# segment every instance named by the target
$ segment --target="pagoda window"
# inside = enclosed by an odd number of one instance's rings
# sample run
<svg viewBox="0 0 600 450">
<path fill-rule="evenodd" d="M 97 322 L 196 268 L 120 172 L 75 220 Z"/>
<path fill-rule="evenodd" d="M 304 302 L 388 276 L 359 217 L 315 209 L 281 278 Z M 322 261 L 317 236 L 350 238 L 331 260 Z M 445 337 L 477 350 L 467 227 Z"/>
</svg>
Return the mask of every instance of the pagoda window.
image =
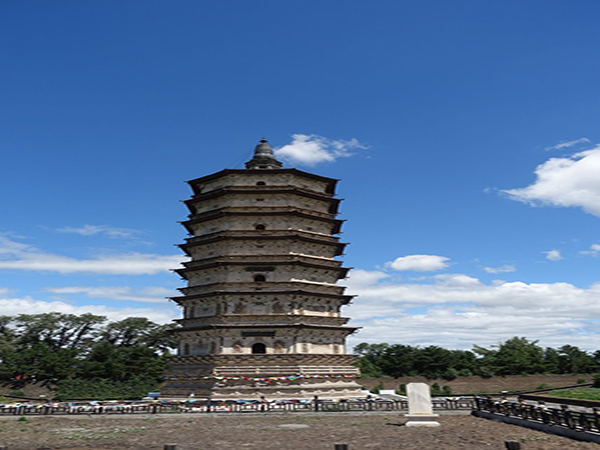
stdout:
<svg viewBox="0 0 600 450">
<path fill-rule="evenodd" d="M 255 224 L 255 229 L 258 230 L 265 230 L 266 228 L 267 227 L 263 224 L 257 224 L 256 226 Z"/>
<path fill-rule="evenodd" d="M 267 184 L 263 181 L 259 181 L 255 184 L 258 186 L 263 186 Z"/>
<path fill-rule="evenodd" d="M 183 355 L 189 355 L 190 349 L 189 343 L 184 343 L 183 348 Z"/>
<path fill-rule="evenodd" d="M 255 282 L 265 282 L 266 280 L 266 279 L 265 275 L 259 274 L 258 274 L 253 277 Z"/>
<path fill-rule="evenodd" d="M 255 354 L 265 354 L 266 352 L 266 345 L 263 343 L 256 343 L 252 345 L 252 353 Z"/>
</svg>

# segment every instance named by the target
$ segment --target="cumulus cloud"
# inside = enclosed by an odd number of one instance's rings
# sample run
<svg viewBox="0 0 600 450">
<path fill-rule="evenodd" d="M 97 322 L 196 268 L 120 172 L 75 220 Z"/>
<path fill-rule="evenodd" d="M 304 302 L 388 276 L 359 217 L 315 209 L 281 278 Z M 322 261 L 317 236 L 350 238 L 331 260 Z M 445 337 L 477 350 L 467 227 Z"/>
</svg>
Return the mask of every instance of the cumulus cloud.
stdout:
<svg viewBox="0 0 600 450">
<path fill-rule="evenodd" d="M 0 315 L 14 316 L 25 313 L 30 314 L 39 314 L 53 312 L 78 315 L 88 313 L 105 316 L 112 321 L 117 321 L 122 320 L 128 317 L 145 317 L 154 322 L 159 323 L 167 323 L 180 316 L 179 312 L 176 307 L 171 306 L 160 309 L 156 308 L 118 308 L 101 305 L 88 305 L 78 306 L 60 301 L 49 301 L 51 302 L 36 300 L 28 297 L 22 298 L 10 298 L 4 296 L 0 298 Z"/>
<path fill-rule="evenodd" d="M 128 253 L 99 255 L 89 259 L 79 259 L 61 255 L 44 252 L 32 246 L 11 240 L 5 236 L 0 236 L 0 269 L 9 269 L 29 271 L 35 271 L 56 272 L 64 274 L 75 273 L 86 273 L 120 275 L 137 275 L 154 274 L 178 268 L 183 258 L 179 255 L 166 255 L 135 253 Z"/>
<path fill-rule="evenodd" d="M 292 163 L 298 163 L 312 166 L 324 162 L 332 162 L 339 158 L 352 156 L 355 150 L 367 148 L 356 139 L 345 140 L 335 140 L 316 135 L 293 134 L 291 143 L 282 147 L 274 149 L 275 155 L 283 160 Z"/>
<path fill-rule="evenodd" d="M 166 302 L 165 297 L 170 297 L 175 296 L 178 292 L 161 287 L 150 287 L 139 289 L 134 291 L 132 288 L 123 286 L 104 286 L 98 287 L 70 286 L 72 287 L 44 288 L 48 292 L 63 295 L 82 294 L 89 298 L 98 298 L 122 301 L 130 301 L 163 304 Z"/>
<path fill-rule="evenodd" d="M 516 267 L 511 265 L 501 265 L 503 266 L 495 267 L 496 268 L 490 267 L 483 267 L 483 270 L 488 273 L 494 274 L 503 273 L 515 272 L 516 271 Z"/>
<path fill-rule="evenodd" d="M 397 271 L 411 271 L 428 272 L 441 270 L 449 266 L 449 262 L 450 258 L 434 255 L 407 255 L 409 256 L 400 257 L 391 262 L 388 262 L 386 265 Z"/>
<path fill-rule="evenodd" d="M 65 233 L 78 234 L 84 236 L 103 235 L 112 238 L 129 238 L 136 237 L 143 233 L 142 231 L 133 229 L 113 227 L 104 225 L 91 225 L 87 224 L 80 227 L 70 227 L 70 226 L 57 229 L 58 232 Z"/>
<path fill-rule="evenodd" d="M 570 156 L 558 158 L 552 158 L 535 168 L 536 179 L 533 184 L 523 188 L 504 190 L 500 191 L 512 199 L 534 206 L 580 207 L 587 213 L 600 217 L 600 145 L 593 149 L 577 153 Z"/>
<path fill-rule="evenodd" d="M 585 138 L 581 138 L 573 140 L 562 142 L 553 146 L 545 148 L 545 150 L 549 151 L 556 150 L 560 150 L 578 145 L 579 144 L 590 143 L 590 139 L 583 137 Z"/>
<path fill-rule="evenodd" d="M 553 250 L 541 252 L 546 255 L 546 259 L 552 261 L 557 261 L 563 259 L 563 256 L 562 256 L 560 251 L 555 249 Z"/>
<path fill-rule="evenodd" d="M 473 344 L 491 345 L 515 336 L 524 336 L 530 339 L 539 339 L 542 345 L 559 346 L 568 343 L 590 350 L 596 350 L 591 337 L 600 335 L 600 324 L 594 319 L 600 316 L 600 282 L 586 288 L 581 288 L 569 283 L 535 283 L 496 281 L 487 283 L 463 274 L 444 274 L 422 279 L 418 282 L 403 283 L 397 282 L 376 272 L 353 270 L 347 282 L 349 294 L 358 296 L 343 314 L 353 318 L 350 325 L 364 328 L 349 339 L 349 344 L 354 345 L 360 342 L 385 342 L 415 345 L 437 345 L 449 348 L 471 348 Z"/>
</svg>

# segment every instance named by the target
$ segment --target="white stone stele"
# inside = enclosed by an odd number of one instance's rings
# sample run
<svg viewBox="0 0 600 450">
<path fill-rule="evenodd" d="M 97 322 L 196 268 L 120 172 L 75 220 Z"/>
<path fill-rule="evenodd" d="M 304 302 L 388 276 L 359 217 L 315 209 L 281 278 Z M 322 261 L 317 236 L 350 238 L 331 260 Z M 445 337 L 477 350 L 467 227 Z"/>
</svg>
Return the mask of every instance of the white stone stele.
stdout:
<svg viewBox="0 0 600 450">
<path fill-rule="evenodd" d="M 430 386 L 425 383 L 409 383 L 406 388 L 407 392 L 409 411 L 405 416 L 408 420 L 405 425 L 412 427 L 436 427 L 441 425 L 436 420 L 439 415 L 433 413 L 430 390 Z"/>
</svg>

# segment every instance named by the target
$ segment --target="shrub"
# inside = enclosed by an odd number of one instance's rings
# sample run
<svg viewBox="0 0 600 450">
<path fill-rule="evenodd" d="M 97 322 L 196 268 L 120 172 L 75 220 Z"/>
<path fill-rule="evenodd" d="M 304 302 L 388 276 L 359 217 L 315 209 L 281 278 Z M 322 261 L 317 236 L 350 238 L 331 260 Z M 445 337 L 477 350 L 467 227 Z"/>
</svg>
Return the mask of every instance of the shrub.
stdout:
<svg viewBox="0 0 600 450">
<path fill-rule="evenodd" d="M 16 389 L 9 392 L 8 395 L 12 396 L 21 397 L 25 396 L 25 392 L 24 391 L 20 389 Z"/>
<path fill-rule="evenodd" d="M 445 395 L 451 395 L 452 393 L 452 388 L 450 386 L 446 385 L 442 387 L 442 393 Z"/>
<path fill-rule="evenodd" d="M 436 381 L 431 387 L 431 391 L 432 395 L 438 395 L 441 393 L 441 389 L 439 384 Z"/>
<path fill-rule="evenodd" d="M 593 387 L 596 388 L 600 388 L 600 373 L 597 373 L 593 375 Z"/>
<path fill-rule="evenodd" d="M 125 381 L 120 381 L 109 379 L 98 378 L 94 379 L 83 379 L 79 378 L 63 380 L 56 383 L 56 399 L 61 400 L 82 398 L 91 399 L 131 399 L 144 397 L 148 392 L 156 390 L 159 384 L 155 377 L 148 377 L 140 375 Z"/>
<path fill-rule="evenodd" d="M 372 388 L 371 388 L 370 392 L 375 394 L 379 394 L 380 390 L 385 389 L 385 387 L 383 383 L 381 382 L 377 384 L 377 385 Z"/>
<path fill-rule="evenodd" d="M 451 381 L 455 379 L 459 376 L 459 372 L 457 370 L 453 368 L 449 368 L 443 373 L 442 378 L 447 381 Z"/>
</svg>

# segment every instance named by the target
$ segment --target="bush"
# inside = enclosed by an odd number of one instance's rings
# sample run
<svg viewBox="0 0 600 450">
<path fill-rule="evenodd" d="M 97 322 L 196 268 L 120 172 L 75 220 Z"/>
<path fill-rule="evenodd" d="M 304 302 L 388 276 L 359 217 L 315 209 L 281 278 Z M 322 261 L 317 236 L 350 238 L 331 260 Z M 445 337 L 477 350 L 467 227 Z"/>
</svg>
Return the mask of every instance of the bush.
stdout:
<svg viewBox="0 0 600 450">
<path fill-rule="evenodd" d="M 452 388 L 450 386 L 446 385 L 442 387 L 442 393 L 445 395 L 451 395 L 452 393 Z"/>
<path fill-rule="evenodd" d="M 453 368 L 449 368 L 443 373 L 442 378 L 447 381 L 451 381 L 455 379 L 459 376 L 459 371 Z"/>
<path fill-rule="evenodd" d="M 400 395 L 406 395 L 406 384 L 401 384 L 400 383 L 399 388 L 396 392 Z"/>
<path fill-rule="evenodd" d="M 436 381 L 431 387 L 431 394 L 434 395 L 438 395 L 441 393 L 441 389 L 439 384 Z"/>
<path fill-rule="evenodd" d="M 596 388 L 600 388 L 600 373 L 597 373 L 593 375 L 593 387 Z"/>
<path fill-rule="evenodd" d="M 385 389 L 385 387 L 383 383 L 381 382 L 377 384 L 377 385 L 372 388 L 371 388 L 370 392 L 375 394 L 379 394 L 380 390 Z"/>
<path fill-rule="evenodd" d="M 125 381 L 120 381 L 109 379 L 98 378 L 94 379 L 83 379 L 79 378 L 62 380 L 56 383 L 56 399 L 63 401 L 69 399 L 96 399 L 100 400 L 105 399 L 130 399 L 141 398 L 147 395 L 148 392 L 154 391 L 158 388 L 159 384 L 155 377 L 151 377 L 140 375 L 129 379 Z"/>
<path fill-rule="evenodd" d="M 21 397 L 25 396 L 25 392 L 24 391 L 20 389 L 16 389 L 9 392 L 8 395 L 11 396 Z"/>
<path fill-rule="evenodd" d="M 491 378 L 495 375 L 494 371 L 487 368 L 482 368 L 478 371 L 477 375 L 481 377 L 482 378 L 487 379 Z"/>
</svg>

